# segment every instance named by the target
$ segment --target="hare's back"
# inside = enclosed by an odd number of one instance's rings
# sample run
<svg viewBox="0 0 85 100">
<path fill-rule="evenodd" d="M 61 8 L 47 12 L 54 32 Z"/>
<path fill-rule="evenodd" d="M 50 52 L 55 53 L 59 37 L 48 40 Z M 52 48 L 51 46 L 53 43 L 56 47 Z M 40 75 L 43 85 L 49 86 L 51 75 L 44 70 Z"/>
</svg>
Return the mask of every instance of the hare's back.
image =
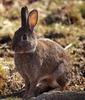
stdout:
<svg viewBox="0 0 85 100">
<path fill-rule="evenodd" d="M 38 46 L 40 49 L 44 49 L 43 50 L 53 54 L 54 52 L 54 54 L 57 53 L 59 55 L 66 53 L 65 52 L 64 48 L 60 45 L 54 41 L 46 38 L 41 38 L 39 39 L 38 40 Z"/>
<path fill-rule="evenodd" d="M 55 42 L 49 39 L 41 38 L 39 39 L 38 40 L 38 53 L 40 57 L 40 58 L 44 59 L 43 67 L 44 65 L 45 67 L 45 69 L 48 70 L 49 69 L 53 70 L 57 67 L 56 66 L 58 67 L 61 63 L 62 61 L 63 65 L 63 69 L 65 66 L 66 71 L 68 69 L 69 63 L 69 57 L 67 53 L 62 46 Z M 46 67 L 47 64 L 49 67 Z"/>
</svg>

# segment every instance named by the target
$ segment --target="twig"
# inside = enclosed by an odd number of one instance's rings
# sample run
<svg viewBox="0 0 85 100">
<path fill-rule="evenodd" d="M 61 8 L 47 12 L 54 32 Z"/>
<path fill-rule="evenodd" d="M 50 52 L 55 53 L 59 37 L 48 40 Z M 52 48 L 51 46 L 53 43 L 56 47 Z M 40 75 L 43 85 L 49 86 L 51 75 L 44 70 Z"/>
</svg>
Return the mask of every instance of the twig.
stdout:
<svg viewBox="0 0 85 100">
<path fill-rule="evenodd" d="M 72 47 L 74 45 L 71 43 L 65 47 L 64 50 L 66 50 Z"/>
</svg>

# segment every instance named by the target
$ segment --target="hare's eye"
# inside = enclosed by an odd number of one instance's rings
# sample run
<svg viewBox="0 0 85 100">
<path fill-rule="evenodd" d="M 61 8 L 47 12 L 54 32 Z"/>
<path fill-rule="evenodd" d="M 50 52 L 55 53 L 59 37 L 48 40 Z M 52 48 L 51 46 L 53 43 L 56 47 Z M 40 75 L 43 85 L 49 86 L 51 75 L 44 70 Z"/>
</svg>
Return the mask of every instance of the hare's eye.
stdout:
<svg viewBox="0 0 85 100">
<path fill-rule="evenodd" d="M 22 42 L 23 41 L 27 40 L 27 35 L 25 33 L 21 38 Z"/>
</svg>

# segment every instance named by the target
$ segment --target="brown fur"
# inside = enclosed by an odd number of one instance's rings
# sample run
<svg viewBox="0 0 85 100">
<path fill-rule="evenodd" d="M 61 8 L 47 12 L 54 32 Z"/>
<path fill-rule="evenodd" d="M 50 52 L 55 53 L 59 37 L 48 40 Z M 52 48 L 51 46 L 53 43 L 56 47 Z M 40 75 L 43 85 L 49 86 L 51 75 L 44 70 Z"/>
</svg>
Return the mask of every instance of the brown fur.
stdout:
<svg viewBox="0 0 85 100">
<path fill-rule="evenodd" d="M 48 85 L 49 86 L 55 88 L 58 86 L 62 88 L 64 88 L 70 79 L 70 74 L 69 72 L 70 66 L 67 54 L 61 46 L 55 42 L 49 39 L 42 38 L 40 39 L 35 39 L 34 36 L 32 41 L 32 38 L 30 42 L 27 40 L 29 38 L 26 38 L 26 40 L 23 41 L 18 38 L 20 38 L 24 35 L 23 34 L 27 32 L 28 32 L 27 35 L 28 37 L 30 36 L 29 31 L 31 34 L 32 35 L 36 35 L 33 32 L 31 33 L 29 30 L 25 32 L 23 30 L 23 28 L 21 28 L 21 31 L 17 31 L 15 34 L 13 41 L 13 48 L 15 52 L 15 56 L 14 58 L 16 67 L 18 71 L 21 75 L 25 81 L 26 90 L 25 97 L 30 97 L 35 96 L 35 92 L 37 84 L 40 82 L 43 84 L 43 79 L 44 79 L 48 80 L 46 81 Z M 30 46 L 28 45 L 31 43 L 33 43 L 32 48 L 30 44 Z M 22 43 L 25 43 L 23 46 Z M 28 51 L 32 50 L 31 51 L 31 52 Z M 32 42 L 33 41 L 35 42 Z M 44 83 L 45 85 L 45 82 Z"/>
<path fill-rule="evenodd" d="M 65 74 L 69 74 L 68 68 L 69 70 L 69 64 L 66 58 L 66 56 L 65 52 L 61 46 L 54 42 L 52 42 L 48 40 L 45 41 L 45 39 L 40 39 L 42 40 L 38 40 L 38 44 L 35 52 L 33 53 L 23 53 L 21 54 L 15 53 L 15 62 L 17 69 L 22 76 L 25 80 L 25 84 L 29 86 L 29 82 L 27 81 L 30 81 L 30 93 L 28 94 L 33 93 L 38 82 L 41 78 L 48 75 L 49 77 L 49 75 L 53 77 L 57 82 L 58 79 L 58 83 L 60 83 L 60 86 L 63 87 L 65 86 L 69 79 L 68 75 Z M 61 81 L 63 82 L 61 84 L 60 80 Z M 49 82 L 50 82 L 50 80 L 48 81 Z M 48 83 L 50 84 L 52 83 L 50 83 Z"/>
</svg>

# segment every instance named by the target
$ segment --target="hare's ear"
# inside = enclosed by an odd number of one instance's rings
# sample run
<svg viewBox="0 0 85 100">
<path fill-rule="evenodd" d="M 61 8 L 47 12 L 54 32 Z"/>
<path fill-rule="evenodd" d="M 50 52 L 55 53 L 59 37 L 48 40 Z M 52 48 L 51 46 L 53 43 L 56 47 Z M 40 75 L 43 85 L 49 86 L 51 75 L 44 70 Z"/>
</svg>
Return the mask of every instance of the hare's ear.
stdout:
<svg viewBox="0 0 85 100">
<path fill-rule="evenodd" d="M 24 6 L 23 8 L 22 6 L 21 13 L 21 25 L 22 27 L 26 27 L 27 25 L 28 14 L 28 10 L 26 6 Z"/>
<path fill-rule="evenodd" d="M 38 18 L 38 11 L 37 10 L 33 10 L 29 13 L 28 20 L 28 24 L 30 29 L 33 30 L 36 24 L 37 24 Z"/>
</svg>

